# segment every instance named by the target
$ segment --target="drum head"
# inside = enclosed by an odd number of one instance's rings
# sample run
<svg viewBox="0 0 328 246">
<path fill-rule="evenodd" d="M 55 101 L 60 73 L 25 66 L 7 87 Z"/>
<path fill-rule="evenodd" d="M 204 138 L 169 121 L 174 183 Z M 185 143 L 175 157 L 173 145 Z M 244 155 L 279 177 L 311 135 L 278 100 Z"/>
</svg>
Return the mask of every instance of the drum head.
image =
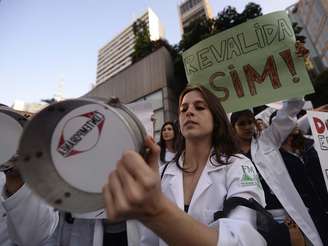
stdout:
<svg viewBox="0 0 328 246">
<path fill-rule="evenodd" d="M 102 189 L 110 172 L 114 169 L 123 152 L 130 149 L 137 151 L 141 151 L 143 143 L 143 137 L 135 126 L 131 123 L 131 119 L 126 119 L 127 115 L 118 108 L 111 107 L 105 104 L 87 99 L 79 99 L 60 102 L 45 109 L 33 117 L 27 126 L 23 134 L 19 149 L 19 160 L 17 165 L 25 179 L 31 188 L 52 205 L 63 210 L 78 213 L 83 213 L 97 210 L 103 208 Z"/>
<path fill-rule="evenodd" d="M 5 110 L 0 110 L 0 165 L 10 160 L 16 153 L 18 146 L 19 140 L 23 131 L 23 127 L 22 126 L 12 115 L 7 113 L 9 111 Z M 12 113 L 14 112 L 9 112 Z"/>
</svg>

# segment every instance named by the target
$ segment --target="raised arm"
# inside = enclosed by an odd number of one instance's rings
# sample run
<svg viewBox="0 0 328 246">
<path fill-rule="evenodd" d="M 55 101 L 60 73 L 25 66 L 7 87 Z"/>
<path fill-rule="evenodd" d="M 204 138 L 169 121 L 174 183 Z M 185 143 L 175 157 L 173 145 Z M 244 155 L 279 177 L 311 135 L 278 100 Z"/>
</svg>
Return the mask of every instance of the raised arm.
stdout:
<svg viewBox="0 0 328 246">
<path fill-rule="evenodd" d="M 260 137 L 264 142 L 268 142 L 273 145 L 279 148 L 283 142 L 288 136 L 296 126 L 297 124 L 296 116 L 302 108 L 304 104 L 304 100 L 300 99 L 291 99 L 285 102 L 284 100 L 282 109 L 278 110 L 276 117 L 273 118 L 272 123 L 268 128 L 264 129 Z"/>
</svg>

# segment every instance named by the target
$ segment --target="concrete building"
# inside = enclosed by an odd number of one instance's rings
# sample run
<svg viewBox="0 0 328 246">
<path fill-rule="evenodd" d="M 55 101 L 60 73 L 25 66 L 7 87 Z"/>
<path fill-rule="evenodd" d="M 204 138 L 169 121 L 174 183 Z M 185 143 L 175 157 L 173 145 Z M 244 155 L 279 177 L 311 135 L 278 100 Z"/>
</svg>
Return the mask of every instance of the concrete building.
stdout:
<svg viewBox="0 0 328 246">
<path fill-rule="evenodd" d="M 328 68 L 328 2 L 325 0 L 300 0 L 299 2 L 287 8 L 287 10 L 292 22 L 297 22 L 303 29 L 301 34 L 306 36 L 306 47 L 310 50 L 310 54 L 312 59 L 315 66 L 316 72 L 318 73 L 327 68 Z"/>
<path fill-rule="evenodd" d="M 41 102 L 39 103 L 29 103 L 19 100 L 15 100 L 12 106 L 10 107 L 13 109 L 20 112 L 30 113 L 33 114 L 38 112 L 47 106 L 49 105 L 46 103 Z"/>
<path fill-rule="evenodd" d="M 170 53 L 164 46 L 139 61 L 119 72 L 114 76 L 109 78 L 102 83 L 99 83 L 88 93 L 84 96 L 102 98 L 107 100 L 112 97 L 118 97 L 123 104 L 138 102 L 147 102 L 151 103 L 155 121 L 154 128 L 155 137 L 158 141 L 159 137 L 160 129 L 164 122 L 168 120 L 175 120 L 177 117 L 177 96 L 173 89 L 175 81 L 173 63 Z"/>
<path fill-rule="evenodd" d="M 131 55 L 134 51 L 134 47 L 135 37 L 133 31 L 133 22 L 131 24 L 99 50 L 98 54 L 97 71 L 96 83 L 98 84 L 104 82 L 132 64 Z M 140 19 L 146 22 L 148 26 L 151 40 L 157 40 L 164 37 L 164 29 L 156 15 L 149 7 L 146 12 L 136 19 Z"/>
<path fill-rule="evenodd" d="M 190 23 L 198 19 L 204 19 L 213 18 L 212 11 L 210 6 L 208 0 L 184 0 L 178 5 L 178 9 L 180 20 L 180 29 L 183 34 Z"/>
</svg>

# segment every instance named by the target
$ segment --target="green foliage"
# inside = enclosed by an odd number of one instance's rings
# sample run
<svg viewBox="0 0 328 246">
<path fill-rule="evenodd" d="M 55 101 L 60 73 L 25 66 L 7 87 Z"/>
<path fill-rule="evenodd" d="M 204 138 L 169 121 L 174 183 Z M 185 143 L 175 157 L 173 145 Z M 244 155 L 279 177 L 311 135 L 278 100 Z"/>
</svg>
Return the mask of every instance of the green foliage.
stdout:
<svg viewBox="0 0 328 246">
<path fill-rule="evenodd" d="M 132 57 L 132 61 L 135 62 L 141 59 L 152 52 L 152 43 L 151 43 L 149 30 L 145 21 L 138 19 L 137 21 L 133 23 L 133 32 L 135 36 L 134 53 L 133 51 Z"/>
<path fill-rule="evenodd" d="M 234 7 L 229 6 L 223 9 L 223 11 L 219 12 L 216 18 L 210 19 L 204 19 L 196 20 L 193 22 L 186 28 L 181 41 L 176 45 L 172 46 L 165 40 L 151 41 L 149 31 L 145 22 L 139 19 L 133 24 L 133 31 L 136 38 L 135 46 L 135 50 L 132 56 L 133 62 L 136 62 L 159 48 L 165 46 L 169 51 L 171 53 L 174 64 L 174 73 L 176 81 L 174 85 L 170 86 L 175 89 L 177 96 L 187 83 L 182 57 L 182 53 L 186 50 L 202 40 L 207 38 L 215 34 L 223 31 L 254 18 L 262 15 L 262 10 L 259 4 L 250 2 L 246 5 L 244 10 L 239 14 Z"/>
<path fill-rule="evenodd" d="M 217 17 L 213 19 L 205 20 L 197 20 L 191 23 L 188 28 L 186 28 L 185 32 L 179 44 L 179 51 L 184 51 L 191 47 L 195 44 L 204 39 L 215 34 L 223 31 L 233 27 L 247 21 L 247 20 L 255 18 L 262 15 L 262 10 L 259 4 L 252 3 L 248 3 L 245 8 L 240 14 L 234 7 L 228 6 L 218 13 Z"/>
</svg>

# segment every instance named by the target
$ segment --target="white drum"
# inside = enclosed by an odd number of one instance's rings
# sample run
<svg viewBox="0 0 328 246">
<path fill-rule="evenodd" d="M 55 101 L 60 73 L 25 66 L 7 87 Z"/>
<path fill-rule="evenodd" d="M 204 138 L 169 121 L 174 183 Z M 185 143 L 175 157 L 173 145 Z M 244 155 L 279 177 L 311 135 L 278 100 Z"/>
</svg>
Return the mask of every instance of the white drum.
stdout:
<svg viewBox="0 0 328 246">
<path fill-rule="evenodd" d="M 49 106 L 33 117 L 24 130 L 19 146 L 17 166 L 26 181 L 31 188 L 53 206 L 62 210 L 77 213 L 84 213 L 98 210 L 104 207 L 102 192 L 102 187 L 107 181 L 108 175 L 115 167 L 123 152 L 130 149 L 143 154 L 143 144 L 146 133 L 142 125 L 134 114 L 116 100 L 112 100 L 108 105 L 96 100 L 81 98 L 82 99 L 67 100 Z"/>
<path fill-rule="evenodd" d="M 0 106 L 0 171 L 6 171 L 12 167 L 12 162 L 9 160 L 12 160 L 16 154 L 20 138 L 23 131 L 23 127 L 26 121 L 26 118 L 19 114 L 9 108 Z"/>
</svg>

